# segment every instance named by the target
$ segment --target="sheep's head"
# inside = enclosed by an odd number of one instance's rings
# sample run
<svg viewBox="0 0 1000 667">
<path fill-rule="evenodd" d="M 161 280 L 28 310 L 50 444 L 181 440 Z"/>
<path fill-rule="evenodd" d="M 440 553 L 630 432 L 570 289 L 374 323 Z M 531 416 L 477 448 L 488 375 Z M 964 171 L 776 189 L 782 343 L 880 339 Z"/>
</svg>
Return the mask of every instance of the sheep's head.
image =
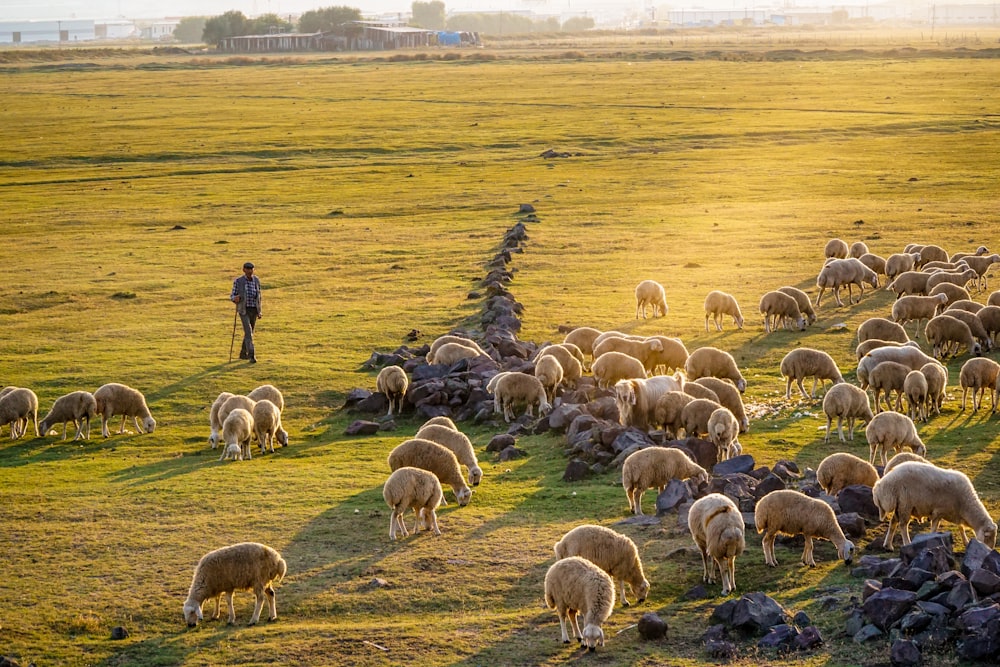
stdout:
<svg viewBox="0 0 1000 667">
<path fill-rule="evenodd" d="M 918 442 L 918 444 L 912 448 L 913 453 L 917 454 L 917 455 L 922 457 L 926 457 L 927 451 L 926 447 L 923 442 Z"/>
<path fill-rule="evenodd" d="M 848 566 L 852 564 L 853 557 L 855 549 L 855 545 L 849 540 L 845 540 L 843 544 L 838 549 L 838 555 Z"/>
<path fill-rule="evenodd" d="M 151 416 L 147 416 L 143 421 L 143 428 L 146 433 L 152 433 L 155 429 L 156 424 L 155 419 Z"/>
<path fill-rule="evenodd" d="M 641 583 L 637 587 L 633 587 L 633 591 L 637 598 L 637 602 L 640 603 L 644 602 L 647 596 L 650 589 L 650 582 L 644 578 Z"/>
<path fill-rule="evenodd" d="M 189 598 L 184 604 L 183 609 L 184 616 L 188 627 L 196 627 L 199 621 L 203 620 L 203 614 L 200 604 Z"/>
<path fill-rule="evenodd" d="M 743 377 L 739 377 L 735 384 L 736 384 L 736 387 L 740 393 L 744 393 L 747 385 L 745 380 Z"/>
<path fill-rule="evenodd" d="M 977 357 L 982 356 L 982 349 L 981 345 L 977 342 L 975 342 L 972 347 L 971 351 L 973 355 Z"/>
<path fill-rule="evenodd" d="M 585 643 L 590 652 L 595 652 L 597 644 L 598 645 L 604 646 L 604 636 L 603 629 L 599 626 L 592 624 L 585 625 L 583 632 L 583 643 Z"/>
<path fill-rule="evenodd" d="M 980 531 L 977 531 L 976 537 L 991 549 L 995 549 L 997 534 L 997 524 L 991 523 L 988 527 Z"/>
<path fill-rule="evenodd" d="M 480 484 L 483 474 L 482 469 L 477 466 L 473 466 L 473 467 L 469 469 L 469 481 L 473 486 L 477 486 Z"/>
<path fill-rule="evenodd" d="M 284 429 L 279 427 L 276 433 L 276 438 L 279 443 L 284 447 L 288 446 L 288 433 Z"/>
<path fill-rule="evenodd" d="M 805 318 L 800 314 L 796 322 L 796 325 L 799 331 L 804 331 L 806 326 Z"/>
<path fill-rule="evenodd" d="M 465 506 L 471 501 L 472 491 L 467 486 L 463 486 L 455 491 L 457 501 L 460 506 Z"/>
</svg>

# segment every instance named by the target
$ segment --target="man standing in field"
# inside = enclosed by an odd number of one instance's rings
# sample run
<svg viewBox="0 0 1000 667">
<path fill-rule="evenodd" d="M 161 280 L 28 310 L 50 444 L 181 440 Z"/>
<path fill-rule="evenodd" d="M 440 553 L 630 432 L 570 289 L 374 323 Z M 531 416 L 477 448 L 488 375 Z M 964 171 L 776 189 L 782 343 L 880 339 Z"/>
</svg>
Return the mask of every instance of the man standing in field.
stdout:
<svg viewBox="0 0 1000 667">
<path fill-rule="evenodd" d="M 262 317 L 261 306 L 261 288 L 259 279 L 254 275 L 254 263 L 246 262 L 243 266 L 244 275 L 235 279 L 230 297 L 232 301 L 236 303 L 237 311 L 243 324 L 244 336 L 240 353 L 240 359 L 247 359 L 252 364 L 257 362 L 253 337 L 254 330 L 257 319 Z"/>
</svg>

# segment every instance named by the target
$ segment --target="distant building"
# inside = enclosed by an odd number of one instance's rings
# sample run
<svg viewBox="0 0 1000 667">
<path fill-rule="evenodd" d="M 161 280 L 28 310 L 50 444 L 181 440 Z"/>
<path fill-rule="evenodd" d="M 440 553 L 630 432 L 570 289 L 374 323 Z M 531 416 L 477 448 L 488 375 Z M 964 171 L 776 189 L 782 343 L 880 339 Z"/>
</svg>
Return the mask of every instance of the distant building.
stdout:
<svg viewBox="0 0 1000 667">
<path fill-rule="evenodd" d="M 144 21 L 138 24 L 141 38 L 145 40 L 162 41 L 172 40 L 174 31 L 180 23 L 179 19 L 165 19 L 153 21 Z"/>
<path fill-rule="evenodd" d="M 665 18 L 671 26 L 688 27 L 703 27 L 719 25 L 762 25 L 767 19 L 767 13 L 763 10 L 746 8 L 738 10 L 704 10 L 700 9 L 676 10 L 667 12 Z M 664 18 L 661 13 L 660 18 Z"/>
<path fill-rule="evenodd" d="M 64 20 L 42 20 L 0 21 L 0 43 L 14 44 L 38 42 L 69 43 L 95 39 L 95 21 L 83 19 L 68 19 Z"/>
<path fill-rule="evenodd" d="M 135 38 L 140 37 L 140 31 L 134 22 L 125 20 L 110 20 L 108 21 L 99 21 L 95 22 L 95 38 L 99 40 L 117 40 Z"/>
<path fill-rule="evenodd" d="M 234 53 L 258 53 L 304 51 L 328 50 L 322 46 L 323 33 L 277 33 L 265 35 L 231 36 L 220 40 L 217 46 L 219 51 Z"/>
<path fill-rule="evenodd" d="M 1000 4 L 995 3 L 991 4 L 965 4 L 943 5 L 931 5 L 929 21 L 938 25 L 946 24 L 951 25 L 1000 25 Z"/>
</svg>

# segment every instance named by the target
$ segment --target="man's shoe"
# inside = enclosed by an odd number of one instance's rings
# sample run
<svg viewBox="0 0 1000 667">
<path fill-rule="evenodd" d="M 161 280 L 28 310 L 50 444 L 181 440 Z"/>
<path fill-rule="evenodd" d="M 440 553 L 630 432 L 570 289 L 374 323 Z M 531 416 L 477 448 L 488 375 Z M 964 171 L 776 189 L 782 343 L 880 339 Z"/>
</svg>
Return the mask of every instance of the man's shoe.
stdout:
<svg viewBox="0 0 1000 667">
<path fill-rule="evenodd" d="M 239 356 L 240 360 L 244 360 L 248 359 L 248 355 L 246 353 L 242 352 L 241 352 Z"/>
<path fill-rule="evenodd" d="M 254 364 L 257 363 L 257 359 L 255 358 L 250 358 L 249 361 L 250 364 Z"/>
</svg>

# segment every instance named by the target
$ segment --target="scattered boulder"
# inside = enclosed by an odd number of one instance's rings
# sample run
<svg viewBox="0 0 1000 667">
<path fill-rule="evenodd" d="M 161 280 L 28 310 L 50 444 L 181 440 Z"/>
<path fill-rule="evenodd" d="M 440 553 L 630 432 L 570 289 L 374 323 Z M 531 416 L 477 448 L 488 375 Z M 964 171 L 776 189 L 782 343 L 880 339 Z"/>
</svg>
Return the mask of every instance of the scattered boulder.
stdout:
<svg viewBox="0 0 1000 667">
<path fill-rule="evenodd" d="M 647 612 L 642 615 L 639 620 L 637 625 L 640 636 L 647 640 L 656 640 L 665 637 L 668 629 L 667 623 L 657 614 L 652 612 Z"/>
<path fill-rule="evenodd" d="M 380 424 L 374 421 L 356 420 L 345 429 L 345 435 L 373 435 L 379 432 L 380 428 Z"/>
</svg>

